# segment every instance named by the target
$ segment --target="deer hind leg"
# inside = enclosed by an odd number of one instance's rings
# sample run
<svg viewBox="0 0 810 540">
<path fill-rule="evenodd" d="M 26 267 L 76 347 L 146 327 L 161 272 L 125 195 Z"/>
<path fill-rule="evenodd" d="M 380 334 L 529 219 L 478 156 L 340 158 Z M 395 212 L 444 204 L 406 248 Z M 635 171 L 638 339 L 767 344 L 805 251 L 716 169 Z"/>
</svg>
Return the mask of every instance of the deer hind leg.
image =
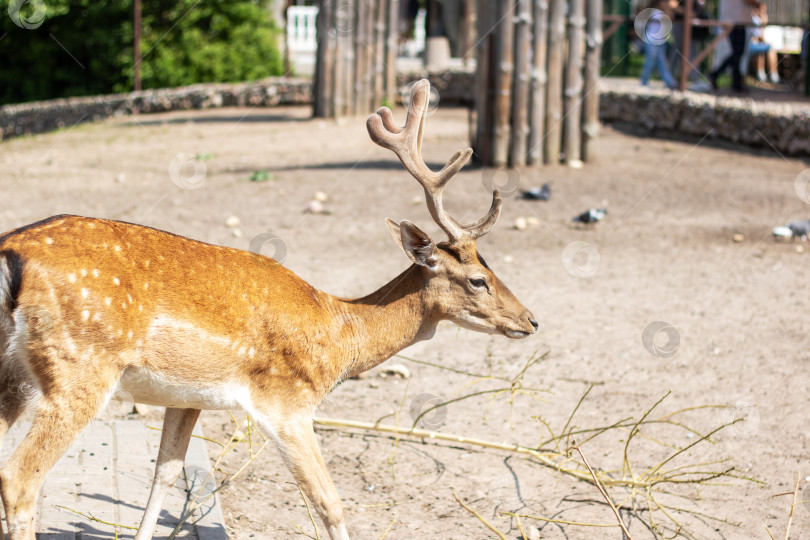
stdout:
<svg viewBox="0 0 810 540">
<path fill-rule="evenodd" d="M 163 502 L 168 491 L 175 483 L 181 471 L 193 428 L 200 414 L 200 409 L 187 409 L 167 408 L 165 414 L 159 452 L 151 492 L 141 524 L 134 540 L 146 540 L 151 539 L 158 519 Z"/>
<path fill-rule="evenodd" d="M 37 407 L 30 431 L 0 470 L 0 493 L 2 497 L 10 540 L 35 540 L 34 518 L 37 495 L 41 484 L 46 474 L 68 448 L 75 438 L 88 424 L 104 403 L 115 380 L 99 380 L 100 373 L 85 369 L 76 369 L 71 372 L 69 381 L 48 380 L 43 386 L 43 395 Z"/>
<path fill-rule="evenodd" d="M 336 488 L 329 475 L 324 462 L 313 430 L 311 417 L 297 417 L 285 421 L 276 432 L 277 442 L 287 466 L 301 489 L 316 510 L 326 527 L 331 540 L 349 540 L 344 520 L 343 507 Z"/>
</svg>

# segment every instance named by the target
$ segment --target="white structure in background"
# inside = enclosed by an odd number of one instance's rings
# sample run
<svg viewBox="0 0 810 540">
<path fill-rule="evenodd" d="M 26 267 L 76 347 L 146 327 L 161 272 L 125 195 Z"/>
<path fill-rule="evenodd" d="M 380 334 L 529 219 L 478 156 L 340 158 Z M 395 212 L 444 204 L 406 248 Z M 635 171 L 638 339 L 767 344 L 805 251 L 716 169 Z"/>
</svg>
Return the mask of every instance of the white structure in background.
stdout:
<svg viewBox="0 0 810 540">
<path fill-rule="evenodd" d="M 286 32 L 286 44 L 290 62 L 295 74 L 305 76 L 314 74 L 317 47 L 317 37 L 316 22 L 318 11 L 318 6 L 291 6 L 287 9 Z"/>
<path fill-rule="evenodd" d="M 303 53 L 310 53 L 314 54 L 317 50 L 317 43 L 316 20 L 318 12 L 318 6 L 290 6 L 287 11 L 287 47 L 291 54 L 297 55 Z"/>
<path fill-rule="evenodd" d="M 317 43 L 316 21 L 318 12 L 318 6 L 291 6 L 287 9 L 286 32 L 286 44 L 289 57 L 296 74 L 301 75 L 312 75 L 314 71 Z M 413 37 L 405 42 L 401 49 L 400 54 L 410 58 L 419 60 L 418 66 L 413 62 L 407 62 L 410 69 L 421 69 L 421 57 L 425 48 L 426 34 L 425 28 L 426 16 L 426 10 L 422 8 L 417 12 Z"/>
</svg>

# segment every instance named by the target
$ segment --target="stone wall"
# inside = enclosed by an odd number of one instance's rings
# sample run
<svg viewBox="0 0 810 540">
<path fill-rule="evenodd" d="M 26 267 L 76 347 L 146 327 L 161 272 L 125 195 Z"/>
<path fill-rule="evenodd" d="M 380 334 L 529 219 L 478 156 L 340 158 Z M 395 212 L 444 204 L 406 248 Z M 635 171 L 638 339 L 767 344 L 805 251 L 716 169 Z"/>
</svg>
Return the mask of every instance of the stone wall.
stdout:
<svg viewBox="0 0 810 540">
<path fill-rule="evenodd" d="M 71 98 L 11 105 L 0 107 L 0 140 L 22 135 L 40 133 L 73 126 L 83 122 L 95 121 L 114 116 L 230 106 L 257 106 L 264 107 L 307 104 L 312 100 L 311 81 L 302 79 L 271 78 L 251 83 L 227 84 L 203 84 L 170 89 L 150 90 L 121 94 Z"/>
<path fill-rule="evenodd" d="M 684 93 L 662 90 L 635 88 L 612 88 L 603 81 L 600 99 L 600 121 L 608 123 L 612 122 L 639 127 L 653 134 L 675 133 L 720 139 L 755 147 L 770 147 L 788 155 L 810 156 L 810 109 L 796 105 L 732 97 L 717 96 L 692 92 Z"/>
<path fill-rule="evenodd" d="M 603 122 L 631 125 L 655 134 L 675 133 L 726 140 L 746 145 L 772 148 L 787 155 L 810 156 L 810 107 L 731 97 L 718 97 L 708 94 L 671 92 L 606 79 L 601 81 L 600 118 Z M 312 99 L 311 81 L 306 79 L 271 78 L 252 83 L 226 84 L 204 84 L 172 89 L 152 90 L 122 94 L 53 100 L 0 107 L 0 139 L 29 134 L 40 133 L 114 116 L 230 106 L 263 107 L 310 104 Z M 442 105 L 473 106 L 474 74 L 468 71 L 450 71 L 439 73 L 398 73 L 400 87 L 427 76 L 438 91 Z"/>
</svg>

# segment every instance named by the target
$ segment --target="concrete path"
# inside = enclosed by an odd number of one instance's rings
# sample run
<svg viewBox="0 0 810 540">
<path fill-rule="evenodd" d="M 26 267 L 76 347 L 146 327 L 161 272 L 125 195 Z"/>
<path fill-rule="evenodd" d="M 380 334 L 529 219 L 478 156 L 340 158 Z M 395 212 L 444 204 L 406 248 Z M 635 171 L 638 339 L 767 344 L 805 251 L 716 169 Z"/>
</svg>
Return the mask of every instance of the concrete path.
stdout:
<svg viewBox="0 0 810 540">
<path fill-rule="evenodd" d="M 37 539 L 42 540 L 69 540 L 114 539 L 116 528 L 92 519 L 133 527 L 139 524 L 150 491 L 161 433 L 138 420 L 120 420 L 110 421 L 94 420 L 47 476 L 39 499 Z M 184 472 L 167 496 L 154 538 L 168 538 L 196 494 L 208 495 L 215 484 L 211 478 L 203 485 L 211 468 L 203 441 L 193 436 L 186 459 Z M 185 524 L 176 539 L 227 540 L 221 509 L 217 497 L 212 497 Z M 20 421 L 3 439 L 0 462 L 4 462 L 24 436 L 31 424 Z M 135 530 L 118 527 L 118 538 L 133 538 Z M 200 435 L 199 423 L 194 434 Z"/>
</svg>

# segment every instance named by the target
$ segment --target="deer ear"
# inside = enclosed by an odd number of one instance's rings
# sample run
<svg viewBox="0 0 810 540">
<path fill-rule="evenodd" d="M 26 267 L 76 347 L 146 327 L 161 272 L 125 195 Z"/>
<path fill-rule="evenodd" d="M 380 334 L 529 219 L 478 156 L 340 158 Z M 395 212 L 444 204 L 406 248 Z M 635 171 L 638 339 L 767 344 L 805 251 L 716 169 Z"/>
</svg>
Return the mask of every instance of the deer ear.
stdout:
<svg viewBox="0 0 810 540">
<path fill-rule="evenodd" d="M 411 222 L 407 221 L 402 221 L 399 225 L 389 219 L 385 219 L 394 240 L 412 261 L 416 264 L 430 268 L 435 268 L 438 263 L 438 259 L 435 245 L 428 235 Z"/>
</svg>

